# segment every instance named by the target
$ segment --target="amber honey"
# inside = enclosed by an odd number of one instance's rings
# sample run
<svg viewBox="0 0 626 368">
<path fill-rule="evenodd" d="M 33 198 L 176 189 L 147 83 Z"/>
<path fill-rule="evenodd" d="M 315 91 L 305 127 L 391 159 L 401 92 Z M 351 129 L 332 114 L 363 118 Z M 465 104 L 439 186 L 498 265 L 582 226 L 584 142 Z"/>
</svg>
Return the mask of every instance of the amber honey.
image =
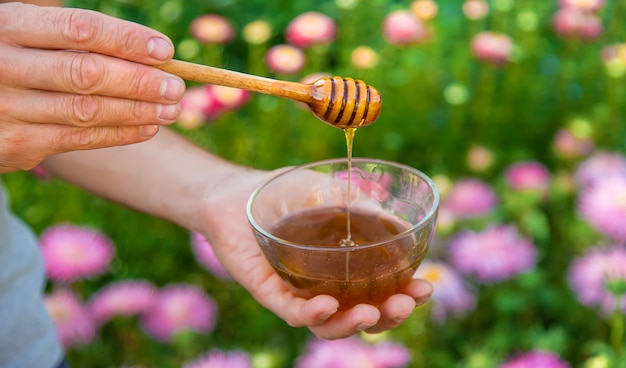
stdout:
<svg viewBox="0 0 626 368">
<path fill-rule="evenodd" d="M 390 296 L 402 291 L 411 279 L 427 248 L 425 240 L 420 242 L 411 234 L 395 237 L 409 228 L 408 224 L 388 214 L 365 212 L 352 209 L 349 214 L 352 246 L 341 245 L 346 236 L 346 227 L 348 212 L 346 208 L 332 207 L 322 207 L 293 213 L 280 220 L 270 232 L 275 236 L 292 243 L 306 246 L 275 245 L 277 261 L 275 267 L 280 276 L 288 283 L 296 295 L 307 298 L 322 294 L 331 295 L 340 301 L 340 309 L 345 309 L 358 304 L 364 303 L 378 306 Z"/>
</svg>

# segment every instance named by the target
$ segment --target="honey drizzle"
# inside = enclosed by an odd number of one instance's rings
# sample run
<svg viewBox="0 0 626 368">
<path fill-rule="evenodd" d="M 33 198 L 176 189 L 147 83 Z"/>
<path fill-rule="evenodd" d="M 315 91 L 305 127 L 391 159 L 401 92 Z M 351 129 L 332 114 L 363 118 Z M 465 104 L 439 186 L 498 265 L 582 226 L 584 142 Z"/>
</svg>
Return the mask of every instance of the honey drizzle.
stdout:
<svg viewBox="0 0 626 368">
<path fill-rule="evenodd" d="M 346 238 L 340 241 L 340 246 L 355 246 L 356 244 L 352 241 L 351 236 L 350 211 L 351 194 L 352 184 L 352 160 L 353 144 L 354 138 L 357 128 L 345 128 L 344 131 L 347 147 L 347 155 L 348 163 L 347 167 L 348 173 L 347 199 L 346 204 L 346 211 L 347 225 Z"/>
</svg>

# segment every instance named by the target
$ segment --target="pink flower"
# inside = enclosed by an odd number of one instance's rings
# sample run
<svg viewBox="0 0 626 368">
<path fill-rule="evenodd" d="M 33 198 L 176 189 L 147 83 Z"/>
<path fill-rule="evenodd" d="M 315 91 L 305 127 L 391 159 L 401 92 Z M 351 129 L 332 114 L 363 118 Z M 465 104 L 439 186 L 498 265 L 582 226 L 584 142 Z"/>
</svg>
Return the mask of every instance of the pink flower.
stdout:
<svg viewBox="0 0 626 368">
<path fill-rule="evenodd" d="M 408 11 L 402 10 L 398 10 L 390 13 L 385 17 L 383 24 L 383 34 L 385 39 L 392 45 L 408 45 L 418 43 L 424 41 L 430 37 L 429 31 L 413 14 Z"/>
<path fill-rule="evenodd" d="M 605 5 L 605 0 L 559 0 L 559 7 L 570 7 L 577 8 L 583 11 L 588 12 L 597 12 L 601 10 Z"/>
<path fill-rule="evenodd" d="M 179 125 L 186 129 L 192 129 L 197 127 L 207 120 L 215 118 L 223 109 L 223 105 L 216 99 L 208 85 L 204 85 L 188 88 L 186 91 L 181 101 L 181 113 L 177 121 Z"/>
<path fill-rule="evenodd" d="M 45 265 L 46 273 L 51 280 L 62 282 L 71 282 L 84 277 L 90 277 L 102 274 L 107 270 L 114 253 L 114 248 L 110 239 L 103 234 L 96 230 L 72 225 L 58 225 L 46 229 L 40 237 L 40 243 Z"/>
<path fill-rule="evenodd" d="M 252 367 L 251 361 L 249 355 L 243 351 L 238 351 L 226 352 L 214 349 L 210 351 L 206 355 L 184 364 L 182 368 L 248 368 Z"/>
<path fill-rule="evenodd" d="M 346 339 L 330 340 L 311 339 L 307 344 L 305 353 L 299 357 L 296 363 L 296 368 L 351 368 L 355 367 L 364 368 L 387 368 L 404 367 L 410 362 L 410 353 L 404 346 L 390 342 L 377 344 L 373 345 L 355 337 L 345 338 Z"/>
<path fill-rule="evenodd" d="M 392 178 L 387 172 L 381 175 L 373 174 L 368 174 L 364 171 L 359 169 L 353 169 L 350 177 L 351 183 L 354 187 L 359 188 L 360 192 L 379 202 L 383 202 L 388 199 L 391 194 L 389 188 Z M 336 177 L 343 180 L 348 180 L 348 170 L 344 171 L 340 171 L 335 174 Z"/>
<path fill-rule="evenodd" d="M 580 30 L 580 39 L 590 41 L 600 38 L 604 31 L 604 27 L 601 20 L 599 16 L 595 14 L 586 14 L 584 18 L 583 24 Z"/>
<path fill-rule="evenodd" d="M 214 275 L 223 279 L 231 279 L 231 277 L 227 271 L 223 267 L 217 258 L 211 245 L 202 234 L 194 232 L 191 235 L 191 241 L 193 253 L 200 264 Z"/>
<path fill-rule="evenodd" d="M 599 306 L 602 312 L 607 315 L 613 312 L 617 307 L 621 305 L 622 311 L 626 312 L 626 295 L 622 295 L 619 301 L 613 293 L 611 293 L 608 288 L 610 282 L 622 282 L 626 281 L 626 248 L 622 245 L 617 245 L 606 248 L 592 248 L 582 255 L 574 259 L 570 265 L 568 272 L 568 279 L 570 286 L 581 303 L 588 306 Z"/>
<path fill-rule="evenodd" d="M 499 368 L 571 368 L 570 364 L 560 358 L 558 354 L 550 352 L 538 350 L 534 350 L 526 353 L 520 354 L 504 363 Z"/>
<path fill-rule="evenodd" d="M 558 35 L 564 38 L 587 40 L 593 40 L 598 38 L 603 32 L 603 26 L 599 17 L 595 14 L 586 12 L 576 7 L 563 7 L 556 11 L 552 19 L 553 28 Z"/>
<path fill-rule="evenodd" d="M 215 99 L 222 105 L 224 109 L 229 110 L 234 110 L 239 108 L 246 104 L 250 97 L 251 93 L 248 91 L 242 89 L 223 86 L 217 85 L 210 85 L 209 87 Z"/>
<path fill-rule="evenodd" d="M 281 74 L 296 74 L 304 68 L 306 62 L 306 58 L 302 50 L 294 46 L 282 44 L 271 47 L 267 52 L 265 59 L 269 69 L 273 72 Z"/>
<path fill-rule="evenodd" d="M 224 44 L 230 42 L 234 36 L 234 30 L 231 24 L 227 19 L 220 15 L 214 14 L 205 14 L 207 15 L 202 15 L 194 19 L 190 25 L 191 34 L 201 43 L 206 44 Z"/>
<path fill-rule="evenodd" d="M 489 31 L 483 31 L 475 36 L 472 40 L 470 47 L 472 53 L 476 59 L 482 62 L 498 66 L 502 66 L 508 63 L 513 49 L 513 42 L 509 36 L 501 33 Z"/>
<path fill-rule="evenodd" d="M 489 6 L 486 0 L 466 0 L 463 2 L 462 9 L 464 14 L 468 19 L 473 20 L 477 20 L 485 18 L 489 12 Z"/>
<path fill-rule="evenodd" d="M 493 189 L 486 183 L 477 179 L 462 179 L 455 183 L 444 199 L 442 206 L 451 212 L 455 216 L 459 218 L 466 218 L 484 215 L 494 210 L 498 203 L 498 199 Z"/>
<path fill-rule="evenodd" d="M 188 330 L 192 330 L 201 333 L 207 333 L 213 330 L 216 324 L 217 310 L 217 306 L 214 300 L 207 295 L 200 289 L 191 285 L 180 284 L 167 286 L 157 295 L 151 308 L 146 311 L 143 316 L 141 322 L 144 329 L 147 333 L 156 339 L 163 342 L 167 341 L 173 337 L 177 333 Z"/>
<path fill-rule="evenodd" d="M 576 136 L 570 129 L 560 129 L 556 134 L 553 143 L 554 150 L 558 156 L 565 158 L 579 158 L 590 154 L 594 147 L 594 142 L 590 139 Z"/>
<path fill-rule="evenodd" d="M 420 265 L 413 277 L 428 280 L 433 286 L 434 290 L 431 299 L 434 303 L 431 316 L 437 323 L 443 323 L 447 319 L 448 315 L 459 316 L 475 308 L 476 301 L 475 296 L 468 288 L 461 276 L 452 268 L 448 265 L 442 262 L 425 260 Z"/>
<path fill-rule="evenodd" d="M 467 231 L 458 235 L 450 241 L 449 249 L 451 263 L 463 274 L 475 276 L 479 282 L 492 283 L 507 280 L 518 274 L 531 269 L 535 265 L 537 254 L 534 244 L 528 239 L 521 237 L 515 227 L 502 225 L 492 227 L 480 232 Z"/>
<path fill-rule="evenodd" d="M 299 48 L 305 49 L 316 45 L 320 45 L 330 43 L 335 39 L 337 28 L 334 20 L 326 15 L 315 11 L 311 11 L 299 15 L 292 20 L 287 27 L 285 37 L 288 43 Z"/>
<path fill-rule="evenodd" d="M 551 174 L 544 164 L 536 161 L 522 161 L 509 166 L 505 171 L 505 176 L 507 184 L 514 190 L 521 191 L 532 191 L 544 196 L 548 194 L 550 188 L 551 178 Z"/>
<path fill-rule="evenodd" d="M 188 88 L 181 102 L 181 113 L 177 121 L 179 125 L 186 129 L 192 129 L 200 126 L 203 122 L 216 119 L 218 116 L 227 111 L 236 109 L 242 106 L 249 100 L 250 92 L 241 89 L 215 85 L 203 85 L 194 87 Z"/>
<path fill-rule="evenodd" d="M 554 14 L 552 20 L 552 24 L 555 31 L 558 35 L 564 38 L 575 38 L 579 36 L 584 23 L 585 13 L 577 8 L 567 7 L 558 9 Z"/>
<path fill-rule="evenodd" d="M 609 177 L 594 183 L 596 184 L 583 189 L 578 198 L 578 209 L 582 217 L 590 223 L 597 230 L 607 236 L 619 241 L 626 241 L 626 177 Z"/>
<path fill-rule="evenodd" d="M 92 296 L 88 304 L 88 308 L 91 316 L 98 325 L 102 325 L 117 315 L 131 316 L 141 314 L 150 308 L 156 296 L 157 290 L 152 284 L 146 281 L 135 281 L 127 280 L 109 284 Z"/>
<path fill-rule="evenodd" d="M 575 172 L 575 179 L 582 188 L 592 185 L 596 182 L 609 177 L 626 177 L 626 157 L 618 153 L 603 151 L 598 151 L 590 156 L 578 166 Z"/>
<path fill-rule="evenodd" d="M 83 345 L 89 343 L 94 339 L 96 330 L 87 310 L 83 305 L 76 294 L 69 290 L 65 289 L 60 289 L 45 296 L 44 301 L 46 307 L 56 327 L 59 338 L 63 346 L 66 348 Z"/>
<path fill-rule="evenodd" d="M 30 172 L 33 175 L 37 178 L 41 180 L 49 180 L 53 178 L 53 176 L 46 168 L 41 165 L 37 165 L 31 169 Z"/>
</svg>

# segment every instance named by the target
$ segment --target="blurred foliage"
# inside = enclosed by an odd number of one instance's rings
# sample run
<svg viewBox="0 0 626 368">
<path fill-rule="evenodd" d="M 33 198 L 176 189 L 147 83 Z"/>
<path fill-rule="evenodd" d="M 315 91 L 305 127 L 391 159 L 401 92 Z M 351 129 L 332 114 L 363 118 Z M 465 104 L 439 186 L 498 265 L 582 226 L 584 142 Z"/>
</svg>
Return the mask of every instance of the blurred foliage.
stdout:
<svg viewBox="0 0 626 368">
<path fill-rule="evenodd" d="M 361 79 L 376 87 L 383 96 L 383 109 L 378 122 L 356 133 L 354 155 L 383 158 L 412 165 L 431 175 L 444 174 L 454 179 L 472 175 L 496 184 L 504 167 L 520 160 L 538 160 L 553 170 L 572 168 L 573 163 L 556 157 L 551 147 L 555 132 L 580 118 L 590 123 L 596 147 L 626 151 L 626 79 L 609 75 L 600 55 L 605 45 L 626 41 L 623 25 L 626 3 L 608 0 L 600 15 L 605 28 L 601 39 L 591 42 L 559 38 L 550 23 L 558 2 L 538 0 L 492 0 L 488 17 L 480 20 L 467 20 L 458 0 L 439 0 L 439 15 L 428 23 L 434 38 L 420 45 L 396 46 L 386 42 L 380 29 L 386 14 L 396 9 L 406 9 L 410 2 L 378 0 L 367 1 L 235 0 L 104 1 L 71 0 L 65 5 L 93 9 L 150 26 L 170 36 L 176 45 L 193 40 L 188 26 L 199 14 L 220 13 L 232 22 L 238 36 L 227 45 L 198 45 L 198 51 L 186 60 L 277 78 L 297 80 L 310 73 L 324 72 Z M 209 335 L 185 335 L 168 345 L 149 340 L 133 320 L 118 319 L 104 327 L 95 343 L 68 353 L 73 367 L 137 365 L 168 367 L 196 357 L 212 347 L 245 349 L 251 354 L 269 354 L 274 367 L 291 367 L 310 335 L 307 330 L 292 328 L 257 304 L 239 285 L 214 278 L 198 265 L 190 250 L 189 232 L 166 222 L 117 206 L 55 180 L 43 183 L 27 173 L 12 173 L 2 177 L 11 193 L 14 210 L 38 232 L 55 223 L 70 222 L 96 227 L 112 237 L 117 247 L 116 261 L 108 274 L 98 279 L 76 285 L 85 298 L 109 281 L 143 277 L 159 285 L 185 281 L 201 286 L 220 303 L 217 329 Z M 475 313 L 441 326 L 430 323 L 425 306 L 390 336 L 412 349 L 414 367 L 491 367 L 511 353 L 511 346 L 521 350 L 541 347 L 559 352 L 576 366 L 605 349 L 609 326 L 595 312 L 578 304 L 562 278 L 571 256 L 592 242 L 573 212 L 573 197 L 565 195 L 523 215 L 515 209 L 503 217 L 537 230 L 535 240 L 542 250 L 538 270 L 481 292 Z M 236 162 L 267 169 L 345 155 L 345 141 L 342 132 L 320 123 L 310 112 L 289 101 L 255 94 L 247 105 L 193 130 L 175 129 L 212 152 Z M 284 41 L 284 29 L 295 16 L 309 10 L 318 10 L 337 20 L 339 34 L 334 44 L 306 49 L 308 63 L 301 73 L 293 76 L 271 75 L 263 59 L 267 47 Z M 501 68 L 483 64 L 473 58 L 468 45 L 475 34 L 487 29 L 508 34 L 515 43 L 511 63 Z M 268 21 L 274 33 L 265 45 L 249 45 L 239 36 L 244 25 L 257 19 Z M 477 143 L 491 150 L 496 163 L 485 172 L 475 173 L 467 165 L 467 150 Z M 358 70 L 350 63 L 350 51 L 361 45 L 369 46 L 381 55 L 377 68 Z"/>
</svg>

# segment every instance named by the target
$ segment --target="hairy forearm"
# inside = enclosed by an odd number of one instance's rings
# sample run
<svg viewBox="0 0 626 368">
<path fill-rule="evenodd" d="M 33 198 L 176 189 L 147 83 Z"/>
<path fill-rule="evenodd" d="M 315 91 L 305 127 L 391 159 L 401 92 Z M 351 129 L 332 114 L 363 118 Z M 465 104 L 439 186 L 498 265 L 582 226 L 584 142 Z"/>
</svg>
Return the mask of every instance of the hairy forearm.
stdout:
<svg viewBox="0 0 626 368">
<path fill-rule="evenodd" d="M 156 137 L 148 141 L 132 145 L 85 151 L 78 151 L 51 156 L 42 165 L 55 176 L 97 195 L 143 212 L 167 219 L 187 228 L 193 229 L 198 228 L 196 212 L 201 199 L 211 194 L 212 189 L 230 176 L 247 169 L 230 163 L 207 152 L 169 129 L 162 127 Z"/>
</svg>

